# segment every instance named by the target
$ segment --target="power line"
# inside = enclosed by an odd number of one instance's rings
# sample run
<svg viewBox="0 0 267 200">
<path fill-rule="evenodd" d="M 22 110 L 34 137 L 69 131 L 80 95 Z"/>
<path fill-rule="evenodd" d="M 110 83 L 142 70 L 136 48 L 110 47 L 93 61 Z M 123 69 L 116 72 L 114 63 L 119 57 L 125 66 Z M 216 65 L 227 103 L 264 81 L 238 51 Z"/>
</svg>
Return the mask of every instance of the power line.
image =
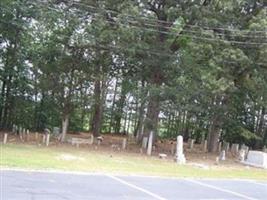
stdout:
<svg viewBox="0 0 267 200">
<path fill-rule="evenodd" d="M 189 24 L 185 26 L 194 27 L 195 27 L 207 29 L 212 30 L 216 29 L 221 30 L 225 30 L 233 32 L 246 32 L 263 33 L 267 33 L 267 31 L 261 31 L 243 30 L 234 30 L 229 28 L 219 27 L 211 27 L 207 26 L 191 25 Z M 120 12 L 113 10 L 101 8 L 86 4 L 79 2 L 73 2 L 74 5 L 81 5 L 86 7 L 100 10 L 113 13 L 120 14 L 131 17 L 135 19 L 138 17 L 132 15 L 124 14 Z M 173 23 L 172 22 L 162 21 L 164 20 L 153 19 L 143 16 L 139 17 L 152 22 L 157 22 L 169 25 Z"/>
<path fill-rule="evenodd" d="M 218 39 L 202 37 L 198 36 L 194 36 L 186 34 L 184 34 L 184 32 L 187 33 L 195 33 L 199 34 L 199 32 L 190 30 L 182 30 L 183 33 L 181 34 L 176 34 L 169 32 L 156 29 L 147 28 L 136 25 L 131 24 L 131 27 L 136 28 L 143 30 L 146 30 L 151 32 L 162 33 L 168 35 L 177 36 L 179 35 L 191 37 L 195 39 L 205 40 L 212 41 L 218 41 L 227 43 L 238 44 L 254 45 L 258 45 L 267 44 L 266 42 L 260 42 L 262 43 L 254 42 L 245 42 L 233 40 L 227 40 L 218 38 Z M 110 21 L 106 19 L 101 19 L 108 23 L 120 25 L 128 27 L 127 25 L 117 21 Z M 53 8 L 49 7 L 51 6 L 46 6 L 46 8 L 56 11 L 63 11 L 55 8 Z M 249 37 L 247 36 L 233 35 L 232 36 L 236 37 L 245 37 L 243 38 Z M 256 37 L 249 36 L 254 39 L 257 38 L 266 38 L 264 37 L 260 37 L 254 36 Z M 224 36 L 227 34 L 215 34 L 218 35 Z M 136 21 L 131 21 L 130 22 L 132 22 L 139 23 Z M 204 33 L 204 35 L 209 35 L 206 33 Z M 91 18 L 94 18 L 94 16 L 91 16 Z M 34 3 L 32 3 L 35 5 L 38 5 Z M 99 14 L 97 13 L 92 13 L 95 14 Z M 232 35 L 229 35 L 226 36 L 230 36 Z M 130 21 L 128 20 L 127 22 L 128 22 Z M 202 32 L 201 34 L 203 34 Z"/>
</svg>

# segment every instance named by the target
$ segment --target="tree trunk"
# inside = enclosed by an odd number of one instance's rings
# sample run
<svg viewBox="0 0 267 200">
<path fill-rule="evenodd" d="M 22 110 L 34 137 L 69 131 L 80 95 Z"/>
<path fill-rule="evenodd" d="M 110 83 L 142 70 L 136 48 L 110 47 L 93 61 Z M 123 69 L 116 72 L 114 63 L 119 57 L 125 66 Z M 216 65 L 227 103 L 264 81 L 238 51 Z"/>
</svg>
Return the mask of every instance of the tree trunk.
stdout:
<svg viewBox="0 0 267 200">
<path fill-rule="evenodd" d="M 102 113 L 101 96 L 101 82 L 100 80 L 96 80 L 95 82 L 94 89 L 94 111 L 92 121 L 93 124 L 92 125 L 93 134 L 96 138 L 97 137 L 100 135 L 101 121 Z"/>
<path fill-rule="evenodd" d="M 111 113 L 110 117 L 109 132 L 110 133 L 113 131 L 114 131 L 113 123 L 114 115 L 113 117 L 114 113 L 114 109 L 116 100 L 117 92 L 117 88 L 118 84 L 117 83 L 117 79 L 115 83 L 115 88 L 113 97 L 112 102 Z M 112 129 L 113 127 L 113 130 Z"/>
<path fill-rule="evenodd" d="M 69 114 L 64 114 L 62 120 L 62 131 L 61 142 L 64 142 L 66 138 L 67 130 L 68 132 L 69 118 Z"/>
<path fill-rule="evenodd" d="M 210 128 L 208 136 L 208 151 L 211 152 L 216 152 L 217 150 L 217 144 L 219 139 L 221 127 L 221 124 L 220 119 L 218 115 L 215 115 L 217 116 L 213 118 Z"/>
</svg>

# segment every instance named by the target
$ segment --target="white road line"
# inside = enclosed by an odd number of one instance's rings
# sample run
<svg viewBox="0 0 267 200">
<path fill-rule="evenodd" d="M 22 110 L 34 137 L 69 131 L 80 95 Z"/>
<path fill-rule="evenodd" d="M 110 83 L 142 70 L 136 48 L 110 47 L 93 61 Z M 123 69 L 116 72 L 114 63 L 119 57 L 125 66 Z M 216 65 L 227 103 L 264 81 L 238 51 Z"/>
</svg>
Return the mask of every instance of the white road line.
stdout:
<svg viewBox="0 0 267 200">
<path fill-rule="evenodd" d="M 261 183 L 254 181 L 249 181 L 249 183 L 251 183 L 264 186 L 267 187 L 267 184 Z"/>
<path fill-rule="evenodd" d="M 117 177 L 110 175 L 105 175 L 123 184 L 135 189 L 147 194 L 153 197 L 158 200 L 167 200 L 167 199 L 160 196 L 149 191 L 139 187 L 135 185 L 125 181 Z"/>
<path fill-rule="evenodd" d="M 236 192 L 230 190 L 217 187 L 209 184 L 203 183 L 199 181 L 188 179 L 183 179 L 185 180 L 199 185 L 210 188 L 223 192 L 227 193 L 240 197 L 244 199 L 251 200 L 258 200 L 258 199 L 247 196 L 240 193 Z"/>
</svg>

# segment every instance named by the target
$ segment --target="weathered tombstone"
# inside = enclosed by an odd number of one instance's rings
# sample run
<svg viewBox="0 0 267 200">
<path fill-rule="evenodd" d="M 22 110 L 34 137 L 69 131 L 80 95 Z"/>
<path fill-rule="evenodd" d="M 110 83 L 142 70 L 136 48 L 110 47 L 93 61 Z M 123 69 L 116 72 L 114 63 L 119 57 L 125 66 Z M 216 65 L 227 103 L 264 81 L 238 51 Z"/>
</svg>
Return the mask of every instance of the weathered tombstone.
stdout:
<svg viewBox="0 0 267 200">
<path fill-rule="evenodd" d="M 190 142 L 190 149 L 192 150 L 194 148 L 194 144 L 195 140 L 193 139 L 191 139 Z"/>
<path fill-rule="evenodd" d="M 6 144 L 7 142 L 8 134 L 6 133 L 5 132 L 3 140 L 3 144 Z"/>
<path fill-rule="evenodd" d="M 49 146 L 50 138 L 50 134 L 47 134 L 46 137 L 46 146 Z"/>
<path fill-rule="evenodd" d="M 167 155 L 162 153 L 160 153 L 159 156 L 160 159 L 166 159 L 167 157 Z"/>
<path fill-rule="evenodd" d="M 239 144 L 237 144 L 233 143 L 231 147 L 231 152 L 236 155 L 237 155 L 239 151 Z"/>
<path fill-rule="evenodd" d="M 239 160 L 242 162 L 244 162 L 246 155 L 246 153 L 244 149 L 241 149 L 239 152 Z"/>
<path fill-rule="evenodd" d="M 183 152 L 183 137 L 179 135 L 177 138 L 176 154 L 176 162 L 179 164 L 185 164 L 186 161 L 185 156 Z"/>
<path fill-rule="evenodd" d="M 125 150 L 127 145 L 127 139 L 125 138 L 123 138 L 122 143 L 122 149 Z"/>
<path fill-rule="evenodd" d="M 218 152 L 222 152 L 222 142 L 219 142 L 218 145 Z"/>
<path fill-rule="evenodd" d="M 249 151 L 247 158 L 243 163 L 249 165 L 253 166 L 267 169 L 267 153 L 266 153 L 259 151 Z"/>
<path fill-rule="evenodd" d="M 148 143 L 147 150 L 147 155 L 149 155 L 149 157 L 152 153 L 153 138 L 153 131 L 151 131 L 149 135 Z"/>
<path fill-rule="evenodd" d="M 60 128 L 58 127 L 53 127 L 53 132 L 52 130 L 53 135 L 57 136 L 60 135 Z"/>
<path fill-rule="evenodd" d="M 147 148 L 148 138 L 149 137 L 143 137 L 142 142 L 142 148 L 145 149 Z"/>
<path fill-rule="evenodd" d="M 203 146 L 203 151 L 206 152 L 207 152 L 207 140 L 205 140 Z"/>
<path fill-rule="evenodd" d="M 267 153 L 267 149 L 265 145 L 263 148 L 263 152 Z"/>
<path fill-rule="evenodd" d="M 104 137 L 100 136 L 98 137 L 97 138 L 97 145 L 100 145 L 103 140 L 103 138 Z"/>
<path fill-rule="evenodd" d="M 227 158 L 225 156 L 226 154 L 225 150 L 222 150 L 220 153 L 219 160 L 223 161 Z"/>
</svg>

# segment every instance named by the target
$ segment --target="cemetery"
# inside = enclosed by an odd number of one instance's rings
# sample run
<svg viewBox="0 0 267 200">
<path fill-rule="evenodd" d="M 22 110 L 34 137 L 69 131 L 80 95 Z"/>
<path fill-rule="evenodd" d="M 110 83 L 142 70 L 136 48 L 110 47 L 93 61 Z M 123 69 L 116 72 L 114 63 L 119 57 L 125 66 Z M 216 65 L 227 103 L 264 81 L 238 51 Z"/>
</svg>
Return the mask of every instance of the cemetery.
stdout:
<svg viewBox="0 0 267 200">
<path fill-rule="evenodd" d="M 27 129 L 14 125 L 12 132 L 1 133 L 1 145 L 27 145 L 34 146 L 38 148 L 54 148 L 81 149 L 81 150 L 102 152 L 108 154 L 135 156 L 158 159 L 163 162 L 173 163 L 173 165 L 187 165 L 206 170 L 213 168 L 223 169 L 232 168 L 248 169 L 252 167 L 256 169 L 267 169 L 266 165 L 267 161 L 265 149 L 261 151 L 254 151 L 244 144 L 232 144 L 225 142 L 218 142 L 217 151 L 214 153 L 208 153 L 207 148 L 207 140 L 203 140 L 198 144 L 195 139 L 190 139 L 186 142 L 184 141 L 182 136 L 178 136 L 176 140 L 164 139 L 160 139 L 154 144 L 152 143 L 153 139 L 153 134 L 151 133 L 148 137 L 144 137 L 140 146 L 137 142 L 135 138 L 130 135 L 126 136 L 111 134 L 103 135 L 99 137 L 94 137 L 92 134 L 83 132 L 81 133 L 71 133 L 67 134 L 66 142 L 60 142 L 60 128 L 54 127 L 52 131 L 45 129 L 43 133 L 36 132 L 32 132 Z"/>
</svg>

